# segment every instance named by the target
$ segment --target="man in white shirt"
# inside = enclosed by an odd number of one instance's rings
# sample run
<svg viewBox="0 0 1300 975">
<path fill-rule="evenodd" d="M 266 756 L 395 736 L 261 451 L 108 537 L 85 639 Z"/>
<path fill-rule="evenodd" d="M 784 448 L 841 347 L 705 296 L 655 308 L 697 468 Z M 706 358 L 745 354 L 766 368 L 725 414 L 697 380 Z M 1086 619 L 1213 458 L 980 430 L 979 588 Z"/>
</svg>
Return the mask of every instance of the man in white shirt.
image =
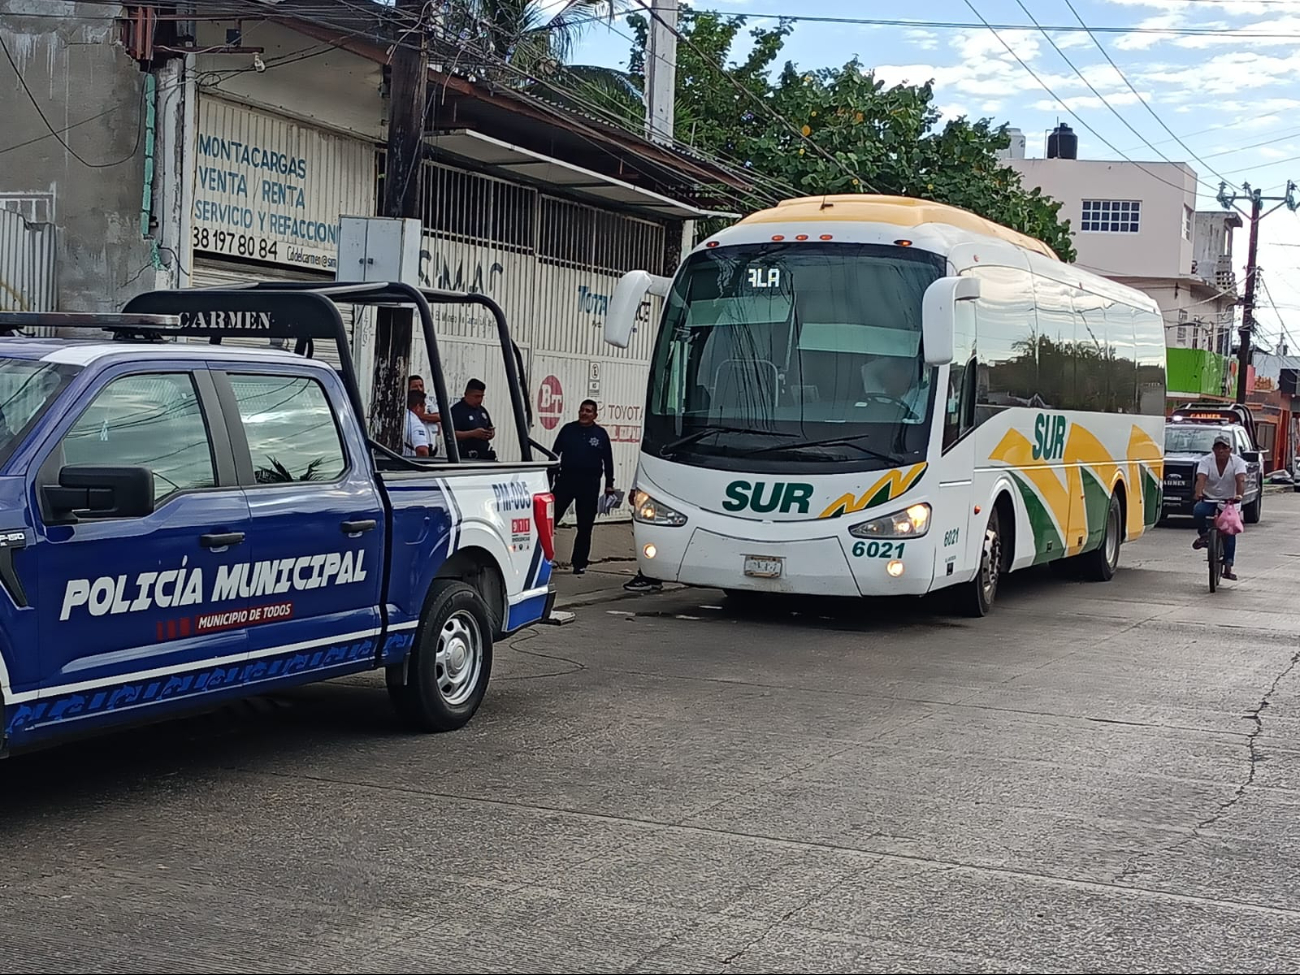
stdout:
<svg viewBox="0 0 1300 975">
<path fill-rule="evenodd" d="M 1233 453 L 1231 442 L 1227 435 L 1218 435 L 1214 440 L 1212 452 L 1201 459 L 1197 469 L 1195 492 L 1196 502 L 1193 513 L 1199 537 L 1193 544 L 1194 549 L 1203 549 L 1207 544 L 1208 519 L 1217 516 L 1219 503 L 1227 501 L 1240 502 L 1244 496 L 1247 466 L 1241 457 Z M 1237 539 L 1235 535 L 1224 535 L 1223 579 L 1237 580 L 1233 568 Z"/>
<path fill-rule="evenodd" d="M 422 390 L 408 389 L 408 409 L 406 415 L 403 448 L 402 452 L 405 457 L 427 457 L 431 454 L 429 439 L 426 427 L 422 418 L 424 413 L 425 394 Z"/>
</svg>

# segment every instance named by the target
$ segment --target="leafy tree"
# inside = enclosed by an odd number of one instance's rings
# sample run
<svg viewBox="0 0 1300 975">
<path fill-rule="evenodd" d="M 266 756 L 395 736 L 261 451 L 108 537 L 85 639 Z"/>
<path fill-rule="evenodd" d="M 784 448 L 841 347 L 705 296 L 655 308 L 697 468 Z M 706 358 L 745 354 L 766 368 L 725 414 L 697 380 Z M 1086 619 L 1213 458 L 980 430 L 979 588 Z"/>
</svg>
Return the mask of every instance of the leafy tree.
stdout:
<svg viewBox="0 0 1300 975">
<path fill-rule="evenodd" d="M 678 29 L 688 41 L 677 45 L 676 138 L 753 172 L 756 207 L 778 196 L 865 192 L 916 197 L 959 206 L 1044 241 L 1065 260 L 1075 259 L 1068 224 L 1059 218 L 1060 203 L 1022 185 L 1019 174 L 1002 164 L 995 153 L 1010 144 L 1004 128 L 987 120 L 955 119 L 942 124 L 931 84 L 886 86 L 855 58 L 840 67 L 802 70 L 789 61 L 778 74 L 774 69 L 792 27 L 788 21 L 750 31 L 751 49 L 741 61 L 733 61 L 730 53 L 745 25 L 745 18 L 684 9 Z M 643 87 L 649 25 L 646 16 L 634 13 L 628 20 L 637 35 L 628 65 L 634 82 Z"/>
</svg>

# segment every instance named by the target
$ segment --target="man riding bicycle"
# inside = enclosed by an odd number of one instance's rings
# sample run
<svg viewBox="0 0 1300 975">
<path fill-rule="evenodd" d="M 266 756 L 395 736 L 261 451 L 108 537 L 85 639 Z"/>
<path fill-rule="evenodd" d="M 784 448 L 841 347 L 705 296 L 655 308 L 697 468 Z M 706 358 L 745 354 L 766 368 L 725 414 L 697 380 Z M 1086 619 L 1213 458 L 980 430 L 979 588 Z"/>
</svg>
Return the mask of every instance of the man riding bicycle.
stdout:
<svg viewBox="0 0 1300 975">
<path fill-rule="evenodd" d="M 1230 439 L 1222 434 L 1214 439 L 1212 451 L 1200 460 L 1196 474 L 1194 518 L 1199 537 L 1192 545 L 1197 550 L 1205 548 L 1207 544 L 1208 520 L 1217 516 L 1220 505 L 1226 502 L 1239 503 L 1244 495 L 1247 466 L 1244 460 L 1233 452 Z M 1223 538 L 1222 578 L 1236 581 L 1237 577 L 1233 570 L 1237 536 L 1225 534 Z"/>
</svg>

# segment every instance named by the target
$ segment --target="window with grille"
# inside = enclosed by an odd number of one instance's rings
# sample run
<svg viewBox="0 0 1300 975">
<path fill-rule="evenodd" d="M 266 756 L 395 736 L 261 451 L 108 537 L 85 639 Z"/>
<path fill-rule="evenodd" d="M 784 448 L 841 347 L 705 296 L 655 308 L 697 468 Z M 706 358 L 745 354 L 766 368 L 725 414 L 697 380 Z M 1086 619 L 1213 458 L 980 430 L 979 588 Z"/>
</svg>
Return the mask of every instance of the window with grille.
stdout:
<svg viewBox="0 0 1300 975">
<path fill-rule="evenodd" d="M 1141 201 L 1099 200 L 1083 200 L 1081 228 L 1084 232 L 1119 233 L 1139 233 Z"/>
</svg>

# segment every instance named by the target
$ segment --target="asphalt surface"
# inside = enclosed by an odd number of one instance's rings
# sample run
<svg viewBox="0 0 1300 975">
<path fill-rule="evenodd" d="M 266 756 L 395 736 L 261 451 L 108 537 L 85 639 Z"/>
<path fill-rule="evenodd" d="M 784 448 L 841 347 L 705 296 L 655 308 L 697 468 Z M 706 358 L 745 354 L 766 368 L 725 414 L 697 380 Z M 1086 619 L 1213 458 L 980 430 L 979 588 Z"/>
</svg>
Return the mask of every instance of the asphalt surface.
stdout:
<svg viewBox="0 0 1300 975">
<path fill-rule="evenodd" d="M 1299 493 L 1269 494 L 1263 523 L 1241 538 L 1237 582 L 1211 596 L 1187 528 L 1161 529 L 1123 551 L 1123 569 L 1111 584 L 1090 584 L 1037 573 L 1007 584 L 993 617 L 969 622 L 920 603 L 776 604 L 763 619 L 742 615 L 708 590 L 633 597 L 581 608 L 573 625 L 538 629 L 499 647 L 493 686 L 475 722 L 455 735 L 420 738 L 396 732 L 380 682 L 369 676 L 0 763 L 0 942 L 7 971 L 674 972 L 1293 972 L 1300 964 L 1300 704 Z"/>
</svg>

